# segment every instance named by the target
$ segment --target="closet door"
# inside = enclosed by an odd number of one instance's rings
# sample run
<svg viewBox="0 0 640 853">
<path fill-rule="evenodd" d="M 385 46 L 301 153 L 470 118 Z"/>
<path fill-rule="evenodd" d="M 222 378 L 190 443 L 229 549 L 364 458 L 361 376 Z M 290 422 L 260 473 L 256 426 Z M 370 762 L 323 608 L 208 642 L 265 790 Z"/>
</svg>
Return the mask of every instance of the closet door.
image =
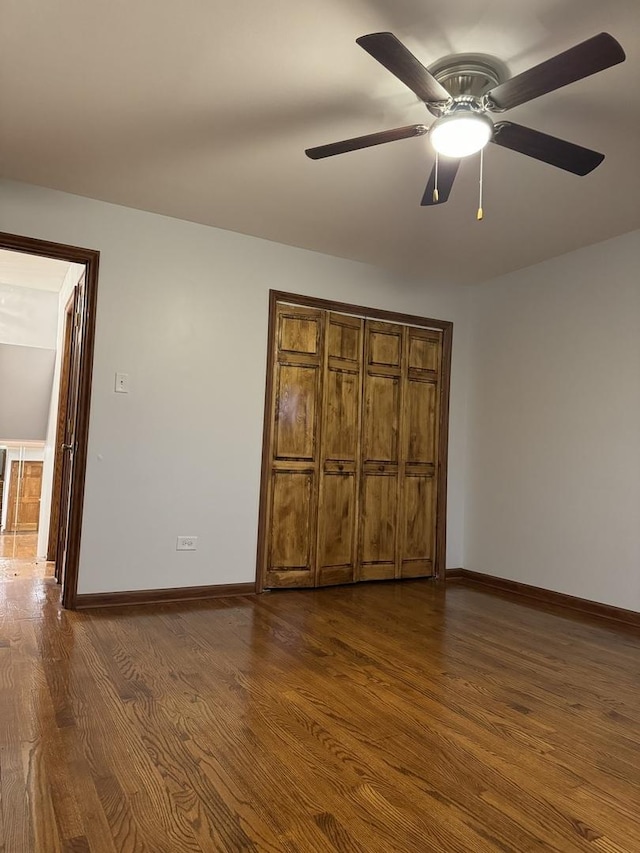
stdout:
<svg viewBox="0 0 640 853">
<path fill-rule="evenodd" d="M 264 588 L 311 587 L 363 581 L 434 576 L 436 566 L 439 468 L 443 461 L 438 458 L 443 362 L 443 333 L 436 330 L 364 319 L 350 315 L 277 302 L 275 308 L 270 358 L 272 366 L 269 443 L 266 449 L 264 521 L 260 554 Z"/>
<path fill-rule="evenodd" d="M 365 352 L 362 431 L 360 510 L 359 525 L 360 529 L 358 581 L 396 578 L 398 565 L 398 495 L 400 455 L 401 378 L 402 374 L 403 326 L 367 320 L 365 324 Z"/>
<path fill-rule="evenodd" d="M 320 435 L 324 330 L 324 311 L 280 304 L 276 308 L 276 330 L 273 355 L 275 367 L 271 410 L 272 424 L 270 453 L 271 471 L 268 488 L 267 545 L 266 552 L 265 587 L 302 587 L 315 585 L 315 568 L 317 504 L 320 446 Z"/>
<path fill-rule="evenodd" d="M 399 576 L 403 578 L 429 576 L 435 574 L 435 567 L 438 451 L 438 428 L 440 417 L 440 394 L 442 351 L 442 334 L 436 331 L 407 327 L 404 331 L 404 352 L 402 372 L 402 446 L 400 472 L 400 509 Z"/>
<path fill-rule="evenodd" d="M 355 578 L 357 543 L 358 492 L 362 380 L 363 319 L 331 312 L 326 321 L 323 387 L 323 418 L 320 469 L 317 560 L 317 586 L 353 582 Z"/>
</svg>

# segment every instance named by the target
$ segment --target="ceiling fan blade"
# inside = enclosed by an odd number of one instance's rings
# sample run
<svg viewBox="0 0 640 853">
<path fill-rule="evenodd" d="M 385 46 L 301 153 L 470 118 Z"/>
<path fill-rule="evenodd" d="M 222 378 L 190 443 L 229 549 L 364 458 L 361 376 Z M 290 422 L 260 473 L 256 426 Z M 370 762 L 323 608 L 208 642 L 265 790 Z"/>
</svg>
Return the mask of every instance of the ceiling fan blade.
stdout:
<svg viewBox="0 0 640 853">
<path fill-rule="evenodd" d="M 603 154 L 529 128 L 509 122 L 501 122 L 495 125 L 492 141 L 497 144 L 542 161 L 577 175 L 584 176 L 594 170 L 605 158 Z"/>
<path fill-rule="evenodd" d="M 312 148 L 305 150 L 305 154 L 311 159 L 315 160 L 394 141 L 425 134 L 428 129 L 425 125 L 417 124 L 388 130 Z"/>
<path fill-rule="evenodd" d="M 423 102 L 441 102 L 450 100 L 450 96 L 447 91 L 412 53 L 391 33 L 386 32 L 363 35 L 355 41 L 359 45 L 413 91 Z"/>
<path fill-rule="evenodd" d="M 448 199 L 460 164 L 460 159 L 448 158 L 440 156 L 438 160 L 437 177 L 438 200 L 434 201 L 434 191 L 436 187 L 436 165 L 434 164 L 426 189 L 421 202 L 421 206 L 431 206 L 445 203 Z"/>
<path fill-rule="evenodd" d="M 487 95 L 490 110 L 492 103 L 499 110 L 507 110 L 584 78 L 624 61 L 626 57 L 621 45 L 609 33 L 601 33 L 559 54 L 508 80 L 491 90 Z"/>
</svg>

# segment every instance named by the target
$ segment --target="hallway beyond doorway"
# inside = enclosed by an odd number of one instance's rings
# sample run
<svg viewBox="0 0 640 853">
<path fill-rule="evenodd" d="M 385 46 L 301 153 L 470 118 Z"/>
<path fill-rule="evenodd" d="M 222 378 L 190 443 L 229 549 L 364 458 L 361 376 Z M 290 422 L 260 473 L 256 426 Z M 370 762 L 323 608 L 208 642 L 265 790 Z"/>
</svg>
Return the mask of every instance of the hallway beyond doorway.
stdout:
<svg viewBox="0 0 640 853">
<path fill-rule="evenodd" d="M 54 571 L 54 564 L 45 560 L 37 558 L 37 533 L 18 533 L 14 534 L 0 534 L 0 583 L 16 579 L 25 580 L 53 577 Z"/>
</svg>

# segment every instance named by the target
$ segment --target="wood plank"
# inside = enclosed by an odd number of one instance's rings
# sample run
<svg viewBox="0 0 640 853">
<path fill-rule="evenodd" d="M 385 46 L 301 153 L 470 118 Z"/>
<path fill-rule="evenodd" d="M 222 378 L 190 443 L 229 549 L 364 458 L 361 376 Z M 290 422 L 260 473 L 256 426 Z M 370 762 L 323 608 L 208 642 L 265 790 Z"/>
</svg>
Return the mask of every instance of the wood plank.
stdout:
<svg viewBox="0 0 640 853">
<path fill-rule="evenodd" d="M 640 747 L 639 671 L 640 635 L 580 618 L 459 584 L 443 585 L 426 580 L 270 593 L 264 595 L 76 612 L 61 610 L 58 587 L 53 582 L 15 580 L 0 586 L 4 606 L 0 614 L 0 849 L 11 853 L 60 851 L 184 853 L 219 851 L 415 853 L 519 851 L 640 851 L 638 751 Z"/>
</svg>

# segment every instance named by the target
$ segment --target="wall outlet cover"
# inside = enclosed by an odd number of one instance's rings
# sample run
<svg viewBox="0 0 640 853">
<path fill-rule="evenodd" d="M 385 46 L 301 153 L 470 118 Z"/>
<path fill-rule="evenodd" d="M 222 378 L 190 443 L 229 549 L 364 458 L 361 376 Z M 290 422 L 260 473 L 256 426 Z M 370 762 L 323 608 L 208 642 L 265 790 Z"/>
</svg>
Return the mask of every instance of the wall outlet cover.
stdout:
<svg viewBox="0 0 640 853">
<path fill-rule="evenodd" d="M 117 372 L 115 376 L 115 392 L 120 393 L 129 393 L 129 374 L 125 373 Z"/>
<path fill-rule="evenodd" d="M 195 551 L 197 548 L 197 536 L 177 536 L 176 550 L 189 551 Z"/>
</svg>

